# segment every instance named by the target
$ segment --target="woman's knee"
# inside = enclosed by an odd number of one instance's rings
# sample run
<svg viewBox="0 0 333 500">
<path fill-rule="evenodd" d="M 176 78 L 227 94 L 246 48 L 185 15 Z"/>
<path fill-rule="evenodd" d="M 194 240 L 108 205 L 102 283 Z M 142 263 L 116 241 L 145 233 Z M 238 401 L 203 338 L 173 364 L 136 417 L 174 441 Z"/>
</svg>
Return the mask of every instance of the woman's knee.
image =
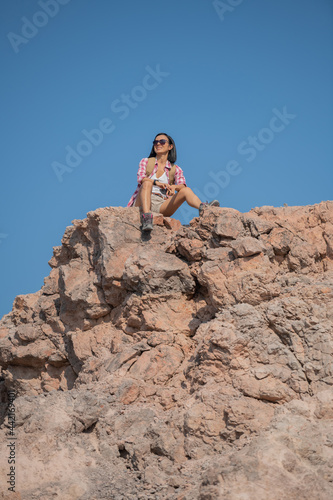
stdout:
<svg viewBox="0 0 333 500">
<path fill-rule="evenodd" d="M 188 195 L 193 193 L 192 189 L 187 186 L 183 188 L 182 188 L 180 192 L 181 193 L 182 193 L 184 197 L 188 196 Z"/>
</svg>

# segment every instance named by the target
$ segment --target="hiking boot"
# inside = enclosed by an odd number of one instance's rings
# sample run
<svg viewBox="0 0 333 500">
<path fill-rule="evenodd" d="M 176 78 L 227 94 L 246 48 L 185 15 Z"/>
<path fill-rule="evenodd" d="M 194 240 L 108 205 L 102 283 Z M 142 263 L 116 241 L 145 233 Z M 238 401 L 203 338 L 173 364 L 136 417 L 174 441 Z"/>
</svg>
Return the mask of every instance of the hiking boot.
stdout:
<svg viewBox="0 0 333 500">
<path fill-rule="evenodd" d="M 201 203 L 199 207 L 199 216 L 201 217 L 203 214 L 204 208 L 211 206 L 212 207 L 219 207 L 220 205 L 219 201 L 218 200 L 214 200 L 208 203 L 208 202 Z"/>
<path fill-rule="evenodd" d="M 153 228 L 153 214 L 150 212 L 146 213 L 142 213 L 141 215 L 141 219 L 142 227 L 141 226 L 142 231 L 151 231 Z"/>
</svg>

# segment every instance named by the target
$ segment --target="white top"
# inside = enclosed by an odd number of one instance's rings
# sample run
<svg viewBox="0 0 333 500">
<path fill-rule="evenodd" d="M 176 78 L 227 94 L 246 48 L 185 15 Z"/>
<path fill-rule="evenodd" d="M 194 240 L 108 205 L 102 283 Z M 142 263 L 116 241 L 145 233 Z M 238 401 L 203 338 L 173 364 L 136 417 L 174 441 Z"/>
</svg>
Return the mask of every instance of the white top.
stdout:
<svg viewBox="0 0 333 500">
<path fill-rule="evenodd" d="M 156 176 L 156 171 L 153 176 L 151 178 L 152 180 L 156 179 L 158 181 L 163 183 L 168 184 L 168 178 L 166 172 L 164 172 L 162 176 L 158 178 Z M 153 185 L 152 192 L 152 193 L 156 193 L 161 194 L 164 196 L 163 193 L 161 193 L 161 188 L 157 186 Z"/>
</svg>

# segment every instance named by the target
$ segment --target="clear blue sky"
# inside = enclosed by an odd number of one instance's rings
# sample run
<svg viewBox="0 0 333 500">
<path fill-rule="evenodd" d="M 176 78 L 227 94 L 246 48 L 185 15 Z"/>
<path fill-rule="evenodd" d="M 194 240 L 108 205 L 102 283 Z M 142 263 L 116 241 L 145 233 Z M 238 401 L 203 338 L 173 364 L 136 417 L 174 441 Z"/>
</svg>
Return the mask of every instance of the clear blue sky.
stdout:
<svg viewBox="0 0 333 500">
<path fill-rule="evenodd" d="M 179 165 L 183 168 L 187 182 L 203 198 L 217 197 L 222 205 L 244 212 L 261 205 L 308 205 L 332 198 L 333 66 L 333 0 L 228 0 L 217 2 L 209 0 L 126 0 L 1 0 L 0 12 L 2 145 L 0 245 L 1 286 L 0 317 L 10 311 L 16 295 L 38 291 L 50 270 L 47 263 L 52 255 L 52 247 L 59 245 L 65 229 L 73 219 L 84 218 L 87 212 L 103 206 L 125 206 L 136 187 L 136 173 L 140 159 L 148 155 L 154 135 L 163 130 L 176 140 Z M 185 224 L 196 215 L 196 210 L 179 210 L 175 215 Z M 90 132 L 99 127 L 103 132 Z"/>
</svg>

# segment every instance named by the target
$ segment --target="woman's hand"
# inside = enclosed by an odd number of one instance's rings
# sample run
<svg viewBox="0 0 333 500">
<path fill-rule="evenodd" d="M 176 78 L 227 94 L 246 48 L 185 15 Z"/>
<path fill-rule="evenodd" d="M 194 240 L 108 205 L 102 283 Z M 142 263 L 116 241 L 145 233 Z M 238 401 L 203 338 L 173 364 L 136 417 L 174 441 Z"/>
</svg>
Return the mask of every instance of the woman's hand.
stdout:
<svg viewBox="0 0 333 500">
<path fill-rule="evenodd" d="M 156 184 L 155 184 L 158 188 L 165 189 L 165 191 L 168 187 L 168 184 L 162 182 L 156 181 Z"/>
<path fill-rule="evenodd" d="M 167 189 L 167 193 L 169 196 L 173 196 L 175 194 L 176 190 L 176 186 L 174 185 L 170 185 L 168 184 L 166 188 Z"/>
</svg>

